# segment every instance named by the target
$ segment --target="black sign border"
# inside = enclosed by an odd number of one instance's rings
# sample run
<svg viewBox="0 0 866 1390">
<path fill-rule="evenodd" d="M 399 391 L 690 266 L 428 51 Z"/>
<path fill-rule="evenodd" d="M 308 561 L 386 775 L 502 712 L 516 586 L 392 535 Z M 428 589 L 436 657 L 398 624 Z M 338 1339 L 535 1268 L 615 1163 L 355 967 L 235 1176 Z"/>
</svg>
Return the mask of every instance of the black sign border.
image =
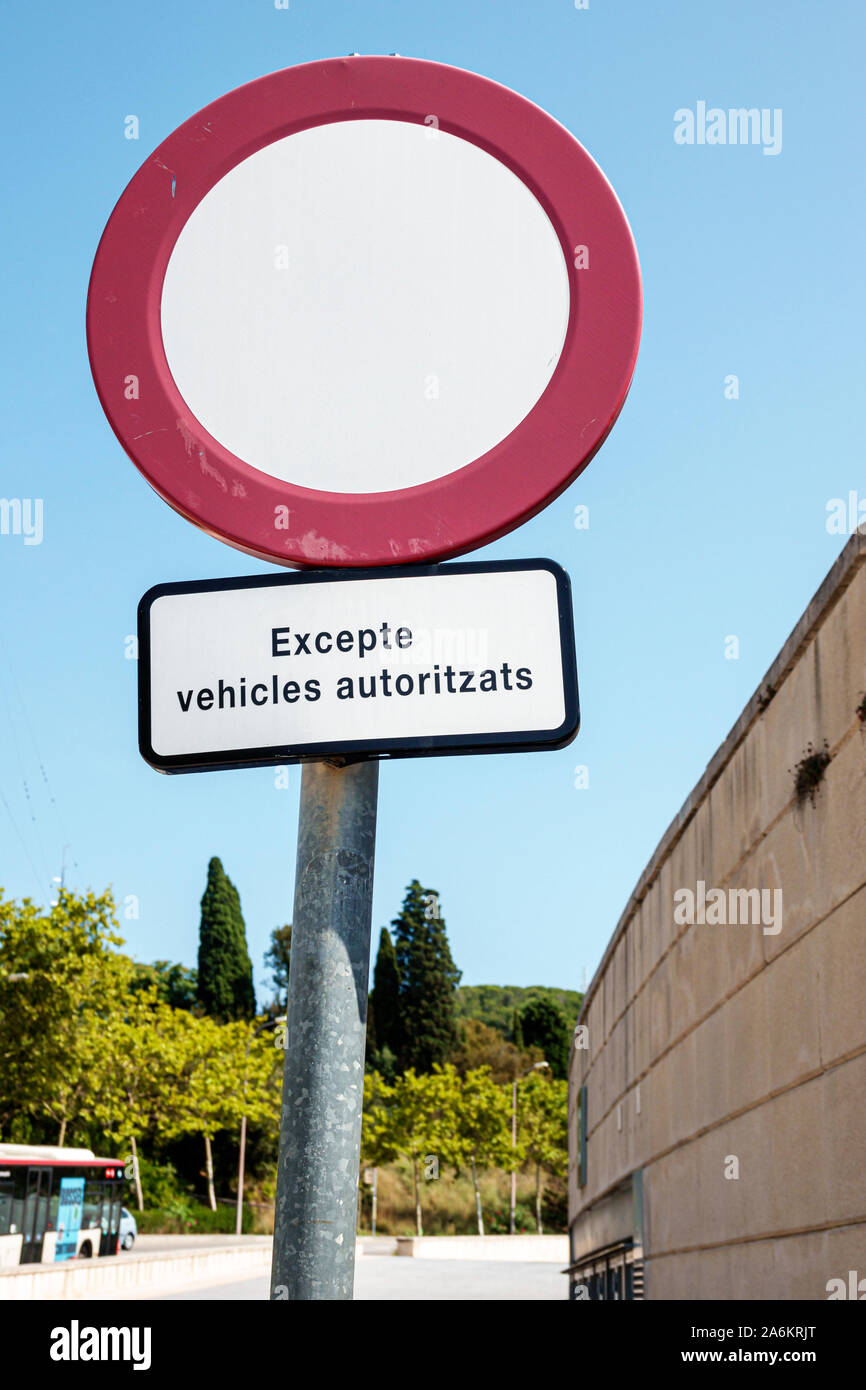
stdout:
<svg viewBox="0 0 866 1390">
<path fill-rule="evenodd" d="M 420 757 L 558 750 L 570 744 L 579 732 L 580 718 L 570 578 L 562 567 L 547 558 L 538 559 L 317 570 L 198 581 L 165 582 L 149 589 L 138 604 L 138 680 L 139 750 L 144 760 L 157 771 L 169 774 L 302 764 L 310 760 L 345 764 L 360 761 Z M 168 595 L 322 583 L 420 577 L 453 574 L 525 572 L 546 569 L 556 581 L 565 707 L 565 720 L 556 730 L 435 736 L 404 739 L 346 740 L 331 744 L 310 744 L 164 756 L 155 752 L 151 740 L 151 676 L 150 611 L 156 599 Z"/>
</svg>

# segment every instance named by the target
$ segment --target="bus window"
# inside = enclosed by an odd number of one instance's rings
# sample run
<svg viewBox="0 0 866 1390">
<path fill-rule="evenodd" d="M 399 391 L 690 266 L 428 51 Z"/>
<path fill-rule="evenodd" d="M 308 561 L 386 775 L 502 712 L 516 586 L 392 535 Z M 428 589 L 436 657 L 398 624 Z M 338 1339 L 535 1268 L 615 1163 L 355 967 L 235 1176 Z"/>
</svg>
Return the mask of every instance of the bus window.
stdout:
<svg viewBox="0 0 866 1390">
<path fill-rule="evenodd" d="M 121 1184 L 114 1184 L 112 1188 L 111 1213 L 109 1228 L 109 1237 L 113 1248 L 116 1249 L 120 1226 L 123 1191 Z"/>
<path fill-rule="evenodd" d="M 108 1180 L 105 1185 L 105 1199 L 102 1207 L 100 1253 L 104 1255 L 117 1253 L 119 1216 L 118 1209 L 119 1205 L 118 1184 Z"/>
<path fill-rule="evenodd" d="M 11 1233 L 13 1200 L 13 1185 L 11 1181 L 0 1182 L 0 1235 L 7 1235 Z"/>
<path fill-rule="evenodd" d="M 51 1188 L 51 1169 L 30 1167 L 27 1174 L 27 1184 L 24 1208 L 24 1240 L 21 1263 L 41 1262 L 43 1241 L 48 1217 L 48 1201 Z"/>
<path fill-rule="evenodd" d="M 49 1200 L 48 1213 L 47 1230 L 52 1231 L 56 1230 L 57 1224 L 59 1200 L 59 1190 L 55 1177 L 55 1182 L 51 1196 Z"/>
<path fill-rule="evenodd" d="M 83 1229 L 89 1229 L 101 1225 L 103 1206 L 104 1185 L 101 1179 L 92 1179 L 88 1178 L 85 1184 L 84 1197 L 84 1205 L 81 1225 Z"/>
</svg>

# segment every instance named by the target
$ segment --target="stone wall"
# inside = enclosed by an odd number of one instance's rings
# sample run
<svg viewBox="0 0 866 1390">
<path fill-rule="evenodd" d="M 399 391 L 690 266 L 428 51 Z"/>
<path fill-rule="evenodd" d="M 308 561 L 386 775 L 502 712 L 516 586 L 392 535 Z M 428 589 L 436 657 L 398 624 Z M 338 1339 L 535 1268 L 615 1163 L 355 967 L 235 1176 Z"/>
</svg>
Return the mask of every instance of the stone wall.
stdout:
<svg viewBox="0 0 866 1390">
<path fill-rule="evenodd" d="M 663 838 L 624 911 L 586 996 L 580 1021 L 587 1028 L 586 1047 L 573 1047 L 570 1074 L 570 1220 L 573 1258 L 585 1252 L 594 1217 L 636 1170 L 641 1170 L 645 1297 L 659 1299 L 826 1298 L 828 1279 L 866 1276 L 866 726 L 856 710 L 866 691 L 866 537 L 853 536 L 742 715 Z M 781 892 L 781 929 L 766 915 L 752 924 L 684 923 L 683 888 L 696 892 L 698 883 L 725 891 L 741 888 Z M 819 750 L 826 739 L 831 758 L 812 800 L 796 796 L 793 772 L 810 741 Z M 584 1085 L 587 1099 L 586 1184 L 578 1185 L 576 1096 Z"/>
</svg>

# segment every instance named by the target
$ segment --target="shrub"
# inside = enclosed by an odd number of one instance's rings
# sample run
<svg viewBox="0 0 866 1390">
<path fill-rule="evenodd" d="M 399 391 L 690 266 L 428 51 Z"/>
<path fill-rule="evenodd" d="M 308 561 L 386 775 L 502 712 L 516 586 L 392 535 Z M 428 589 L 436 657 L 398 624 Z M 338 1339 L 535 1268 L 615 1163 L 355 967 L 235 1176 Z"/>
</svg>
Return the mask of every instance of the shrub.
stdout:
<svg viewBox="0 0 866 1390">
<path fill-rule="evenodd" d="M 236 1211 L 233 1205 L 221 1205 L 215 1213 L 207 1207 L 183 1198 L 173 1200 L 166 1208 L 148 1209 L 141 1213 L 135 1213 L 140 1233 L 156 1234 L 235 1234 Z M 242 1221 L 242 1234 L 252 1234 L 256 1228 L 256 1221 L 249 1207 L 244 1206 Z"/>
<path fill-rule="evenodd" d="M 486 1229 L 491 1234 L 508 1234 L 510 1230 L 510 1206 L 497 1208 L 489 1213 L 486 1223 Z M 535 1233 L 537 1228 L 534 1212 L 527 1206 L 518 1202 L 515 1208 L 515 1234 Z"/>
<path fill-rule="evenodd" d="M 808 798 L 811 804 L 815 804 L 815 793 L 831 760 L 828 743 L 825 739 L 822 748 L 816 750 L 811 742 L 807 745 L 803 756 L 794 769 L 795 787 L 798 802 L 802 803 Z"/>
<path fill-rule="evenodd" d="M 189 1201 L 175 1167 L 171 1162 L 160 1162 L 139 1154 L 138 1160 L 140 1177 L 145 1208 L 167 1208 L 178 1199 Z M 130 1184 L 131 1199 L 134 1200 L 134 1184 Z"/>
</svg>

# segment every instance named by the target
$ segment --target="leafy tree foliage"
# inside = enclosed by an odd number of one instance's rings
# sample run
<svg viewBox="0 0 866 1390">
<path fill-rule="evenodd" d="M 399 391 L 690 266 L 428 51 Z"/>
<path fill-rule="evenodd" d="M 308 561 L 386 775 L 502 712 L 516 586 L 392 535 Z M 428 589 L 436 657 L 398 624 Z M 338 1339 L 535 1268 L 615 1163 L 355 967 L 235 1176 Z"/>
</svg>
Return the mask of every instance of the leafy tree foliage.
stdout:
<svg viewBox="0 0 866 1390">
<path fill-rule="evenodd" d="M 198 986 L 197 971 L 181 964 L 160 960 L 150 964 L 136 963 L 133 988 L 152 986 L 156 988 L 158 998 L 172 1007 L 193 1010 L 198 1006 Z"/>
<path fill-rule="evenodd" d="M 104 1058 L 94 1077 L 93 1117 L 107 1137 L 109 1147 L 120 1150 L 127 1163 L 128 1174 L 135 1182 L 139 1209 L 144 1205 L 138 1153 L 146 1136 L 156 1142 L 170 1138 L 175 1131 L 176 1120 L 182 1104 L 182 1096 L 176 1080 L 179 1054 L 191 1030 L 208 1022 L 186 1010 L 177 1010 L 160 1000 L 155 986 L 132 990 L 125 1005 L 112 1010 L 103 1021 Z"/>
<path fill-rule="evenodd" d="M 511 1081 L 526 1071 L 537 1061 L 542 1060 L 540 1049 L 520 1049 L 503 1037 L 499 1031 L 473 1019 L 468 1019 L 459 1024 L 459 1043 L 453 1059 L 457 1070 L 463 1075 L 481 1068 L 488 1068 L 494 1082 L 500 1084 Z"/>
<path fill-rule="evenodd" d="M 455 1126 L 454 1132 L 460 1156 L 469 1163 L 475 1193 L 478 1234 L 485 1235 L 482 1205 L 477 1172 L 478 1167 L 509 1167 L 515 1157 L 511 1145 L 511 1108 L 506 1090 L 494 1082 L 488 1067 L 482 1067 L 468 1072 L 455 1089 L 453 1109 Z"/>
<path fill-rule="evenodd" d="M 199 1135 L 205 1142 L 206 1170 L 211 1178 L 210 1145 L 217 1132 L 235 1130 L 244 1111 L 252 1124 L 276 1130 L 282 1055 L 248 1020 L 222 1024 L 189 1008 L 189 971 L 162 962 L 141 967 L 121 952 L 111 895 L 61 893 L 49 914 L 26 899 L 21 904 L 0 900 L 0 1138 L 24 1132 L 30 1142 L 86 1143 L 123 1158 L 142 1205 L 139 1156 L 143 1146 L 162 1147 L 184 1136 Z"/>
<path fill-rule="evenodd" d="M 549 999 L 560 1007 L 572 1028 L 576 1024 L 583 996 L 577 991 L 537 985 L 521 987 L 515 986 L 481 985 L 473 986 L 460 985 L 457 992 L 457 1014 L 460 1019 L 474 1018 L 499 1031 L 519 1048 L 523 1044 L 514 1031 L 520 1011 L 531 999 Z"/>
<path fill-rule="evenodd" d="M 361 1152 L 362 1164 L 377 1166 L 394 1161 L 400 1153 L 394 1120 L 394 1105 L 395 1087 L 379 1074 L 373 1071 L 365 1073 L 364 1081 L 362 1123 L 362 1145 Z"/>
<path fill-rule="evenodd" d="M 288 1000 L 292 934 L 292 924 L 287 924 L 273 929 L 270 939 L 271 943 L 264 955 L 264 962 L 276 990 L 275 1006 L 278 1011 L 286 1011 Z"/>
<path fill-rule="evenodd" d="M 398 1152 L 410 1156 L 413 1169 L 417 1235 L 423 1235 L 420 1168 L 421 1162 L 432 1163 L 437 1171 L 440 1164 L 454 1160 L 457 1156 L 454 1134 L 454 1112 L 455 1088 L 453 1068 L 447 1073 L 437 1066 L 430 1073 L 419 1075 L 411 1067 L 398 1078 L 394 1087 L 391 1114 L 393 1143 Z"/>
<path fill-rule="evenodd" d="M 182 1027 L 173 1059 L 173 1080 L 177 1103 L 172 1112 L 172 1119 L 164 1131 L 166 1139 L 197 1133 L 203 1139 L 209 1205 L 216 1211 L 212 1145 L 216 1134 L 225 1129 L 238 1130 L 244 1112 L 253 1123 L 270 1119 L 276 1121 L 275 1107 L 268 1101 L 267 1080 L 272 1066 L 273 1048 L 269 1053 L 252 1032 L 250 1022 L 238 1022 L 222 1025 L 211 1019 L 197 1019 L 192 1027 Z M 177 1022 L 187 1017 L 179 1014 Z"/>
<path fill-rule="evenodd" d="M 267 1163 L 273 1164 L 278 1123 L 282 1052 L 256 1020 L 208 1015 L 192 1002 L 194 971 L 162 961 L 143 967 L 124 954 L 111 896 L 61 892 L 52 911 L 0 899 L 0 1139 L 84 1144 L 124 1160 L 129 1177 L 138 1172 L 138 1201 L 165 1195 L 165 1158 L 180 1160 L 184 1185 L 204 1173 L 213 1206 L 219 1182 L 230 1183 L 242 1115 L 263 1139 Z M 545 1072 L 519 1082 L 517 1153 L 510 1146 L 511 1078 L 516 1056 L 529 1066 L 540 1051 L 520 1052 L 497 1031 L 468 1019 L 455 1058 L 430 1056 L 448 1034 L 457 979 L 436 897 L 415 882 L 409 888 L 389 952 L 390 933 L 383 933 L 377 984 L 399 974 L 398 1019 L 427 1043 L 426 1068 L 410 1065 L 401 1076 L 387 1043 L 377 1053 L 382 1069 L 365 1077 L 363 1148 L 365 1162 L 382 1165 L 404 1156 L 413 1166 L 417 1230 L 423 1230 L 423 1194 L 427 1180 L 447 1167 L 472 1171 L 480 1231 L 483 1227 L 478 1170 L 527 1163 L 535 1165 L 538 1210 L 541 1172 L 565 1173 L 565 1085 Z M 223 874 L 223 892 L 213 896 L 232 911 L 236 897 Z M 425 987 L 434 1006 L 426 1012 L 420 1007 Z"/>
<path fill-rule="evenodd" d="M 485 1234 L 478 1176 L 478 1168 L 507 1167 L 521 1159 L 521 1152 L 511 1150 L 511 1087 L 497 1086 L 486 1067 L 474 1070 L 461 1077 L 454 1065 L 434 1065 L 429 1073 L 419 1074 L 410 1068 L 389 1085 L 376 1072 L 365 1075 L 362 1145 L 363 1162 L 382 1165 L 400 1156 L 408 1157 L 412 1165 L 417 1233 L 423 1235 L 422 1178 L 439 1177 L 446 1166 L 470 1169 L 475 1193 L 477 1229 Z"/>
<path fill-rule="evenodd" d="M 520 1010 L 520 1020 L 525 1046 L 539 1048 L 549 1064 L 554 1077 L 560 1080 L 567 1078 L 571 1033 L 568 1021 L 562 1009 L 551 999 L 533 998 Z"/>
<path fill-rule="evenodd" d="M 518 1083 L 517 1119 L 518 1145 L 521 1161 L 534 1164 L 536 1180 L 536 1217 L 538 1234 L 543 1232 L 542 1218 L 541 1170 L 546 1168 L 558 1176 L 565 1176 L 567 1169 L 567 1082 L 556 1078 L 548 1072 L 534 1072 Z"/>
<path fill-rule="evenodd" d="M 92 1115 L 92 1078 L 97 1071 L 105 1020 L 127 993 L 133 974 L 133 963 L 114 948 L 123 944 L 116 927 L 111 893 L 76 895 L 61 891 L 55 906 L 47 913 L 26 898 L 20 904 L 0 898 L 0 1126 L 5 1127 L 13 1116 L 28 1117 L 38 1125 L 48 1126 L 48 1141 L 64 1145 L 70 1125 L 84 1126 Z"/>
</svg>

